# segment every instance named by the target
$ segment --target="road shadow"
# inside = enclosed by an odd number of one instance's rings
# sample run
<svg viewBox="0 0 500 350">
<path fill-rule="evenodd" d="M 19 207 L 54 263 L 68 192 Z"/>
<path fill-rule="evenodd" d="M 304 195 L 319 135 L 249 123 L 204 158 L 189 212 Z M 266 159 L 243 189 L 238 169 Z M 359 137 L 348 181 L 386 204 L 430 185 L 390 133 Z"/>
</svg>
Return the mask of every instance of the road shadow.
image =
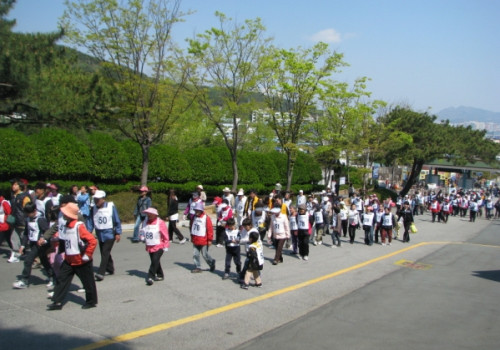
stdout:
<svg viewBox="0 0 500 350">
<path fill-rule="evenodd" d="M 45 331 L 42 333 L 30 331 L 29 327 L 11 327 L 7 324 L 3 324 L 0 339 L 3 349 L 21 349 L 25 350 L 54 349 L 68 349 L 85 346 L 96 342 L 96 340 L 86 336 L 82 333 L 79 337 L 65 335 L 64 331 L 56 332 L 51 332 Z M 132 349 L 132 346 L 124 342 L 120 342 L 120 349 Z M 65 312 L 64 308 L 62 311 L 47 311 L 47 313 L 58 313 Z"/>
<path fill-rule="evenodd" d="M 141 279 L 146 279 L 148 275 L 147 271 L 135 270 L 135 269 L 133 270 L 127 270 L 126 272 L 129 276 L 133 276 L 137 277 Z"/>
<path fill-rule="evenodd" d="M 491 270 L 487 271 L 473 271 L 472 274 L 474 276 L 490 280 L 497 282 L 500 282 L 500 270 Z"/>
</svg>

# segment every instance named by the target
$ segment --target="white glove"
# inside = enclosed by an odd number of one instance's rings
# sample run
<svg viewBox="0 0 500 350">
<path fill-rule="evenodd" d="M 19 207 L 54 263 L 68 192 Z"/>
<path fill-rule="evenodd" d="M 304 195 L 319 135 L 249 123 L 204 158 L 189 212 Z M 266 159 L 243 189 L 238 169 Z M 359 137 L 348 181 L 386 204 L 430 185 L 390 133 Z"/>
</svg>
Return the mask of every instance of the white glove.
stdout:
<svg viewBox="0 0 500 350">
<path fill-rule="evenodd" d="M 82 261 L 89 261 L 90 260 L 88 256 L 85 254 L 82 256 Z"/>
<path fill-rule="evenodd" d="M 166 252 L 168 251 L 168 248 L 164 248 L 163 251 Z"/>
<path fill-rule="evenodd" d="M 186 215 L 183 215 L 183 221 L 186 221 L 187 220 Z"/>
</svg>

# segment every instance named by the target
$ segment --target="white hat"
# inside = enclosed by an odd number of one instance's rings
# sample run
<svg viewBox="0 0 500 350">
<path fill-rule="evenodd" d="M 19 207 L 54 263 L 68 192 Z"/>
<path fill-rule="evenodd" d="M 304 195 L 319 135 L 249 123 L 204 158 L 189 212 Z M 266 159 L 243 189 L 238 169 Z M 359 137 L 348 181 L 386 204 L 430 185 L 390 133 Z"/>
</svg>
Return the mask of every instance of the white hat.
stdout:
<svg viewBox="0 0 500 350">
<path fill-rule="evenodd" d="M 227 187 L 226 186 L 223 190 L 223 192 L 231 192 L 231 190 Z"/>
<path fill-rule="evenodd" d="M 203 186 L 201 184 L 196 187 L 200 189 L 203 190 Z"/>
<path fill-rule="evenodd" d="M 97 190 L 94 195 L 94 199 L 96 199 L 105 198 L 106 196 L 106 195 L 105 191 L 99 190 Z"/>
<path fill-rule="evenodd" d="M 299 193 L 303 193 L 303 190 L 299 190 Z"/>
<path fill-rule="evenodd" d="M 280 213 L 281 211 L 282 210 L 278 207 L 274 207 L 269 211 L 272 213 Z"/>
<path fill-rule="evenodd" d="M 330 199 L 326 196 L 325 196 L 322 198 L 324 202 L 330 201 L 328 200 Z"/>
<path fill-rule="evenodd" d="M 243 189 L 239 189 L 238 193 L 236 194 L 239 195 L 244 195 L 244 190 Z"/>
</svg>

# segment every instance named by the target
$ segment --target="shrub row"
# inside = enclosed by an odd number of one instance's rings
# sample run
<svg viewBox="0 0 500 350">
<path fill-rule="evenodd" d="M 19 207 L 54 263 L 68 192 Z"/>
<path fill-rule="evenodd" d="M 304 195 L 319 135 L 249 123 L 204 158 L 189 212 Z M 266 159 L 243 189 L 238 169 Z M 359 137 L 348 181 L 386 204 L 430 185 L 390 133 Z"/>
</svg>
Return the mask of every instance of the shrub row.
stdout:
<svg viewBox="0 0 500 350">
<path fill-rule="evenodd" d="M 131 140 L 117 141 L 110 134 L 96 131 L 77 136 L 64 130 L 52 128 L 43 128 L 34 134 L 28 136 L 11 128 L 2 128 L 0 132 L 0 180 L 6 181 L 14 177 L 47 180 L 60 179 L 59 182 L 101 183 L 106 184 L 132 183 L 139 181 L 142 167 L 142 154 L 140 146 Z M 184 188 L 192 190 L 192 183 L 201 183 L 215 192 L 231 184 L 233 176 L 230 155 L 225 147 L 201 147 L 181 152 L 177 149 L 168 145 L 157 145 L 150 148 L 149 175 L 153 186 L 159 186 L 158 192 L 164 192 L 169 187 L 173 187 L 184 193 Z M 258 191 L 266 191 L 277 182 L 286 183 L 286 155 L 278 152 L 262 153 L 241 150 L 238 157 L 239 185 L 247 188 L 254 187 Z M 311 155 L 299 153 L 295 163 L 293 183 L 301 186 L 312 185 L 321 180 L 321 168 Z"/>
</svg>

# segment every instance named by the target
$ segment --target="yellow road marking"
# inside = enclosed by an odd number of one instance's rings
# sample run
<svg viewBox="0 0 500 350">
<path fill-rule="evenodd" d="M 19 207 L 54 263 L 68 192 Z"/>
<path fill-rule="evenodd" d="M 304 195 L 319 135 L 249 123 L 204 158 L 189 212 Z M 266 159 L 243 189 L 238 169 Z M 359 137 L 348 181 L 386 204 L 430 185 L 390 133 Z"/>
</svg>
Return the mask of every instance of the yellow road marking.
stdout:
<svg viewBox="0 0 500 350">
<path fill-rule="evenodd" d="M 128 341 L 149 335 L 169 329 L 236 309 L 261 301 L 265 300 L 290 292 L 315 284 L 364 267 L 369 265 L 422 246 L 431 245 L 462 244 L 474 245 L 500 248 L 500 246 L 496 246 L 461 242 L 422 242 L 379 257 L 339 270 L 335 272 L 278 290 L 230 304 L 187 317 L 153 326 L 124 334 L 76 348 L 73 350 L 89 350 L 96 349 L 117 343 Z"/>
</svg>

